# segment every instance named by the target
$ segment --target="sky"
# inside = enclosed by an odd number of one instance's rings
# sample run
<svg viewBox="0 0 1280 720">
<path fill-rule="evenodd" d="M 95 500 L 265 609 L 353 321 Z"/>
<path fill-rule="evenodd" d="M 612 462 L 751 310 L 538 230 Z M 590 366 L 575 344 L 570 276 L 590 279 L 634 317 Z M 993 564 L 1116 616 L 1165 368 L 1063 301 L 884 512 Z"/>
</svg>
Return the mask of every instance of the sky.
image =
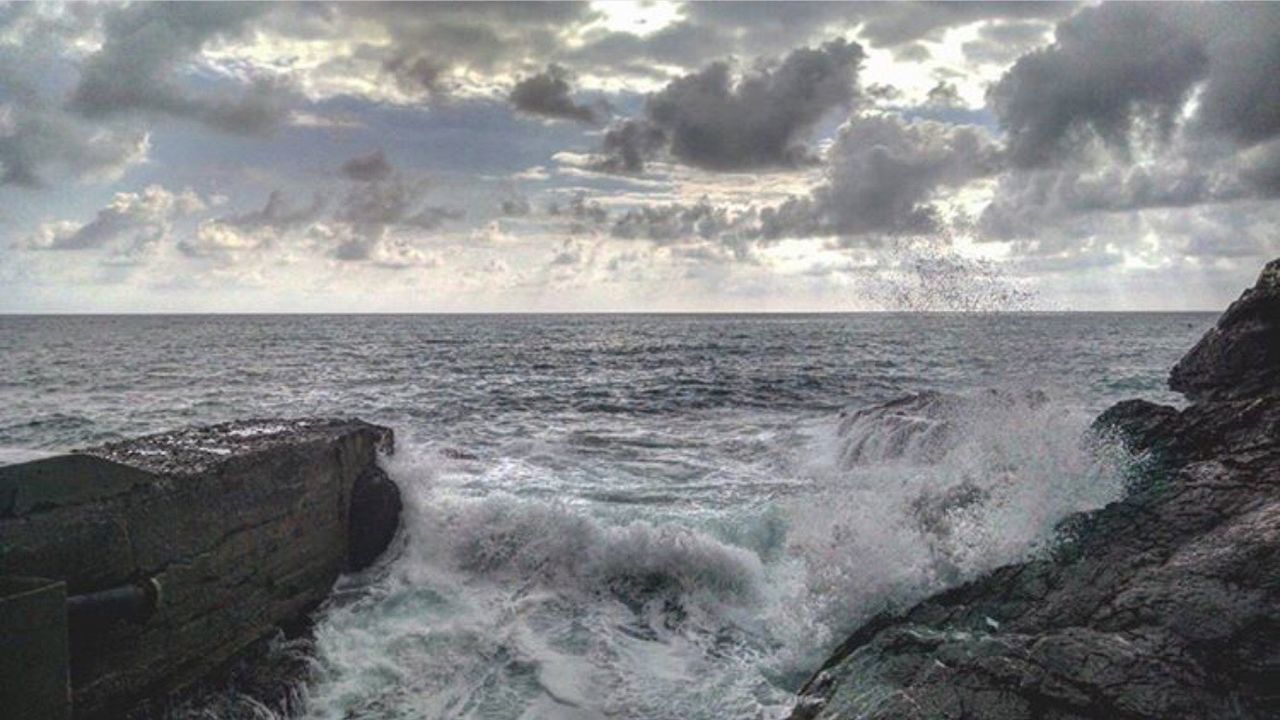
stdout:
<svg viewBox="0 0 1280 720">
<path fill-rule="evenodd" d="M 1251 284 L 1262 264 L 1280 252 L 1280 4 L 1062 3 L 315 3 L 28 3 L 0 5 L 0 312 L 425 312 L 999 310 L 1219 310 Z"/>
</svg>

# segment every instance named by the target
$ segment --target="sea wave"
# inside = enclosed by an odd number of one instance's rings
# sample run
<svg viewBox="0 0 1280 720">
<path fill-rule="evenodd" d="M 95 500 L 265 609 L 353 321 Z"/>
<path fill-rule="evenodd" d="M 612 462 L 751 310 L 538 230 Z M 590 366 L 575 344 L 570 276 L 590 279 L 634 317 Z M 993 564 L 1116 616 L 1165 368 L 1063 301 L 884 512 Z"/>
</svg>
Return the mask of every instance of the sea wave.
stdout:
<svg viewBox="0 0 1280 720">
<path fill-rule="evenodd" d="M 1088 414 L 1040 392 L 984 391 L 961 396 L 925 394 L 816 421 L 798 432 L 804 443 L 777 447 L 749 479 L 761 502 L 701 508 L 674 486 L 661 502 L 609 502 L 593 496 L 521 495 L 523 484 L 550 488 L 561 464 L 535 465 L 495 453 L 482 459 L 451 447 L 407 444 L 385 464 L 406 495 L 405 522 L 396 548 L 378 567 L 344 580 L 317 618 L 308 680 L 293 697 L 292 714 L 315 720 L 409 718 L 780 718 L 788 715 L 796 689 L 839 637 L 874 612 L 900 607 L 1053 543 L 1055 524 L 1072 512 L 1102 505 L 1122 492 L 1123 451 L 1088 432 Z M 218 701 L 242 714 L 267 718 L 260 703 L 224 695 Z M 763 484 L 767 471 L 789 476 L 783 481 Z"/>
</svg>

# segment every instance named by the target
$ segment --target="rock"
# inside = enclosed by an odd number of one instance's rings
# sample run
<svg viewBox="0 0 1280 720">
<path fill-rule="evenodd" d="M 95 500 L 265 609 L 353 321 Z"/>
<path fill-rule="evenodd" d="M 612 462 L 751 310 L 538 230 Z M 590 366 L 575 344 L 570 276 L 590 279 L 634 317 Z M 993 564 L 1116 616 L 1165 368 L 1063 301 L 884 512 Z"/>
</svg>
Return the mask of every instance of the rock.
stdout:
<svg viewBox="0 0 1280 720">
<path fill-rule="evenodd" d="M 1123 499 L 1100 510 L 1072 517 L 1061 526 L 1065 542 L 1051 554 L 999 569 L 979 579 L 927 599 L 902 614 L 878 616 L 847 639 L 803 689 L 792 719 L 875 718 L 1143 719 L 1280 717 L 1280 386 L 1280 357 L 1275 340 L 1280 261 L 1276 261 L 1176 367 L 1170 382 L 1195 402 L 1184 410 L 1140 401 L 1122 402 L 1101 415 L 1096 425 L 1119 433 L 1150 461 L 1140 465 L 1143 476 Z"/>
<path fill-rule="evenodd" d="M 1280 258 L 1269 263 L 1263 270 L 1255 286 L 1247 291 L 1227 309 L 1218 322 L 1171 370 L 1169 386 L 1195 401 L 1250 397 L 1263 393 L 1280 391 Z"/>
<path fill-rule="evenodd" d="M 0 575 L 31 575 L 65 581 L 69 596 L 137 586 L 146 588 L 160 603 L 145 619 L 83 622 L 70 628 L 71 683 L 76 718 L 118 717 L 141 701 L 183 689 L 231 664 L 242 652 L 278 632 L 280 626 L 299 625 L 326 597 L 341 572 L 366 565 L 380 554 L 398 527 L 399 494 L 377 465 L 378 451 L 391 449 L 391 430 L 355 420 L 254 420 L 183 430 L 87 449 L 74 454 L 0 468 Z"/>
<path fill-rule="evenodd" d="M 357 477 L 352 492 L 349 508 L 349 525 L 351 529 L 349 544 L 348 569 L 357 570 L 368 567 L 384 552 L 397 532 L 402 508 L 402 502 L 399 490 L 382 469 L 373 464 Z"/>
</svg>

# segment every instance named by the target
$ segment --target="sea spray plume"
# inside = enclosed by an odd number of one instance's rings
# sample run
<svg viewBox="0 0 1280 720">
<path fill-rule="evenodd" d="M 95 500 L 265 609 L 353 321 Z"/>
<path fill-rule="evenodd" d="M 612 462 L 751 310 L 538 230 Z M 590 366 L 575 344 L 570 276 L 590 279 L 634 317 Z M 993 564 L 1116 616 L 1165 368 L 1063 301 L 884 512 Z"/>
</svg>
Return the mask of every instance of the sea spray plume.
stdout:
<svg viewBox="0 0 1280 720">
<path fill-rule="evenodd" d="M 998 264 L 990 260 L 962 256 L 949 243 L 921 237 L 895 242 L 884 251 L 884 271 L 866 277 L 857 288 L 858 295 L 877 306 L 888 310 L 922 312 L 991 312 L 1028 310 L 1035 304 L 1034 290 L 1008 276 Z"/>
<path fill-rule="evenodd" d="M 317 626 L 316 645 L 321 669 L 308 692 L 306 718 L 331 718 L 398 713 L 414 717 L 598 716 L 637 718 L 778 716 L 789 704 L 788 694 L 758 673 L 758 658 L 771 647 L 764 624 L 769 591 L 765 568 L 755 553 L 682 525 L 598 517 L 576 506 L 493 493 L 474 498 L 440 480 L 439 469 L 455 461 L 427 449 L 401 446 L 387 468 L 405 492 L 406 546 L 381 577 L 347 602 L 330 604 Z M 673 687 L 669 674 L 686 678 Z"/>
<path fill-rule="evenodd" d="M 815 495 L 793 503 L 792 552 L 808 566 L 808 595 L 816 620 L 835 631 L 857 624 L 876 612 L 903 605 L 1025 555 L 1053 541 L 1055 523 L 1073 511 L 1101 506 L 1119 495 L 1123 487 L 1124 451 L 1086 433 L 1089 418 L 1037 393 L 989 392 L 965 398 L 950 398 L 918 407 L 919 435 L 932 441 L 915 444 L 894 438 L 904 432 L 899 413 L 882 413 L 883 423 L 853 422 L 842 425 L 831 438 L 831 470 Z M 896 448 L 895 452 L 866 453 L 868 447 Z"/>
</svg>

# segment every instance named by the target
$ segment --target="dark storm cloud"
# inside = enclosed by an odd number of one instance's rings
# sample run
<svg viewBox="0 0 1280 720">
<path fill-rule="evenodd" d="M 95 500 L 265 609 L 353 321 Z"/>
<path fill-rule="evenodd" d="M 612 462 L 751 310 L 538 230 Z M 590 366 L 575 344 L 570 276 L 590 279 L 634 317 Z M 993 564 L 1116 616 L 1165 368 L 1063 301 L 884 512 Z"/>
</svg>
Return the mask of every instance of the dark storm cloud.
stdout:
<svg viewBox="0 0 1280 720">
<path fill-rule="evenodd" d="M 265 77 L 228 93 L 212 91 L 198 92 L 186 86 L 179 77 L 180 66 L 198 53 L 213 39 L 236 37 L 244 31 L 249 21 L 265 12 L 268 7 L 257 3 L 186 3 L 140 3 L 112 9 L 104 19 L 102 48 L 84 60 L 80 79 L 69 100 L 69 107 L 83 116 L 96 119 L 135 114 L 153 114 L 191 120 L 219 130 L 239 134 L 256 134 L 271 129 L 286 116 L 284 104 L 289 91 Z"/>
<path fill-rule="evenodd" d="M 842 127 L 829 153 L 826 182 L 812 194 L 820 216 L 836 235 L 857 235 L 869 233 L 909 234 L 933 232 L 939 229 L 938 211 L 930 203 L 937 189 L 959 187 L 975 179 L 993 175 L 1001 169 L 1002 160 L 995 142 L 980 128 L 925 121 L 908 122 L 896 115 L 888 115 L 852 119 Z"/>
<path fill-rule="evenodd" d="M 367 155 L 352 158 L 343 163 L 340 168 L 341 173 L 347 178 L 359 181 L 368 182 L 385 179 L 391 176 L 393 169 L 391 165 L 386 159 L 384 152 L 380 149 Z"/>
<path fill-rule="evenodd" d="M 1001 179 L 994 198 L 979 219 L 983 238 L 1034 238 L 1083 222 L 1090 215 L 1128 213 L 1145 209 L 1173 210 L 1277 196 L 1280 186 L 1280 92 L 1273 78 L 1280 75 L 1280 6 L 1265 4 L 1119 4 L 1088 8 L 1058 25 L 1055 44 L 1020 58 L 993 89 L 989 98 L 1007 134 L 1013 169 Z M 1110 152 L 1092 152 L 1099 146 Z"/>
<path fill-rule="evenodd" d="M 617 122 L 606 131 L 602 144 L 602 157 L 597 164 L 598 168 L 610 172 L 638 172 L 643 171 L 645 160 L 664 148 L 668 138 L 661 128 L 646 119 L 630 118 Z"/>
<path fill-rule="evenodd" d="M 829 111 L 851 104 L 856 96 L 856 79 L 863 52 L 858 44 L 836 39 L 817 48 L 802 48 L 792 51 L 775 67 L 758 67 L 735 81 L 728 63 L 716 62 L 696 73 L 678 78 L 647 99 L 643 118 L 628 120 L 611 129 L 605 139 L 606 166 L 631 171 L 641 169 L 644 159 L 664 144 L 673 157 L 690 165 L 713 170 L 739 170 L 793 166 L 809 161 L 812 156 L 803 143 L 809 130 Z"/>
<path fill-rule="evenodd" d="M 921 120 L 908 121 L 895 114 L 856 116 L 843 125 L 828 154 L 824 178 L 808 195 L 796 196 L 776 205 L 735 211 L 714 205 L 705 199 L 693 205 L 673 204 L 633 207 L 613 221 L 610 232 L 615 238 L 648 240 L 657 244 L 678 244 L 693 241 L 712 241 L 732 249 L 732 257 L 749 258 L 751 246 L 792 237 L 836 237 L 839 245 L 848 247 L 874 245 L 887 236 L 926 236 L 946 231 L 945 217 L 935 203 L 938 193 L 998 173 L 1002 165 L 998 144 L 982 129 Z"/>
<path fill-rule="evenodd" d="M 572 89 L 570 83 L 570 74 L 565 68 L 551 63 L 544 71 L 521 80 L 513 88 L 508 99 L 516 109 L 526 114 L 548 118 L 572 120 L 589 124 L 597 122 L 602 112 L 601 108 L 575 102 L 572 97 Z"/>
<path fill-rule="evenodd" d="M 669 134 L 671 154 L 692 165 L 721 170 L 793 165 L 808 159 L 808 150 L 801 144 L 805 135 L 827 111 L 850 104 L 855 96 L 857 71 L 864 54 L 859 45 L 836 39 L 816 49 L 802 48 L 789 53 L 775 70 L 763 69 L 748 74 L 734 83 L 727 63 L 715 63 L 698 73 L 674 81 L 648 100 L 645 112 L 650 121 Z"/>
<path fill-rule="evenodd" d="M 74 177 L 110 177 L 145 157 L 147 133 L 141 128 L 129 125 L 92 125 L 84 123 L 35 97 L 28 97 L 23 103 L 10 106 L 1 123 L 5 126 L 0 133 L 0 186 L 11 185 L 33 188 L 45 186 L 51 176 L 66 175 Z"/>
<path fill-rule="evenodd" d="M 1280 197 L 1280 138 L 1253 148 L 1242 156 L 1241 179 L 1261 197 Z"/>
<path fill-rule="evenodd" d="M 0 9 L 0 32 L 8 40 L 0 45 L 0 185 L 37 188 L 64 177 L 75 179 L 113 177 L 146 156 L 146 129 L 130 122 L 92 123 L 66 112 L 45 83 L 70 69 L 63 56 L 68 44 L 93 28 L 97 10 L 88 6 L 72 6 L 55 15 L 39 12 L 36 4 L 10 4 Z"/>
<path fill-rule="evenodd" d="M 450 88 L 446 82 L 447 64 L 428 56 L 404 51 L 400 51 L 382 61 L 382 69 L 389 74 L 403 91 L 413 94 L 424 93 L 433 96 L 445 95 Z"/>
<path fill-rule="evenodd" d="M 1058 26 L 1055 45 L 1022 57 L 991 90 L 990 102 L 1007 133 L 1010 158 L 1017 167 L 1043 166 L 1074 153 L 1082 143 L 1097 137 L 1116 149 L 1127 149 L 1131 133 L 1142 123 L 1166 137 L 1194 85 L 1208 74 L 1209 60 L 1201 41 L 1179 25 L 1160 6 L 1122 3 L 1087 8 Z"/>
<path fill-rule="evenodd" d="M 1112 3 L 1085 10 L 1058 25 L 1054 45 L 1020 58 L 991 91 L 991 103 L 1008 134 L 1011 157 L 1018 167 L 1043 166 L 1073 154 L 1081 145 L 1096 137 L 1114 148 L 1126 149 L 1132 132 L 1151 128 L 1167 139 L 1195 87 L 1203 87 L 1188 128 L 1206 135 L 1225 137 L 1246 146 L 1280 134 L 1280 84 L 1273 81 L 1280 73 L 1280 6 L 1268 4 L 1233 4 L 1175 5 Z"/>
<path fill-rule="evenodd" d="M 1196 6 L 1189 8 L 1187 22 L 1204 37 L 1206 52 L 1211 59 L 1207 81 L 1199 101 L 1199 110 L 1195 122 L 1207 133 L 1228 137 L 1244 145 L 1251 145 L 1280 135 L 1280 31 L 1280 5 L 1272 3 L 1233 3 L 1224 5 Z"/>
</svg>

